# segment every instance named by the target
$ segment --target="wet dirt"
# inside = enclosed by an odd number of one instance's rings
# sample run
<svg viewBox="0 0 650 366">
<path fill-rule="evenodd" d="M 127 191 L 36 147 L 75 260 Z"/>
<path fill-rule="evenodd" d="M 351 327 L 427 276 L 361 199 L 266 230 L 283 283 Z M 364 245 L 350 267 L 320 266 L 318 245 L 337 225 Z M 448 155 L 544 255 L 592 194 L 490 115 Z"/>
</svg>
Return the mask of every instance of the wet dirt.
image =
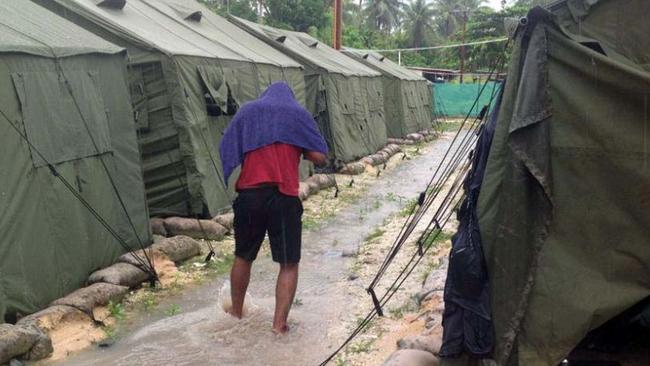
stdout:
<svg viewBox="0 0 650 366">
<path fill-rule="evenodd" d="M 274 302 L 275 280 L 278 269 L 268 255 L 261 255 L 254 265 L 249 292 L 251 297 L 247 315 L 243 320 L 234 319 L 223 311 L 219 293 L 228 276 L 220 277 L 163 300 L 158 307 L 176 306 L 183 311 L 173 316 L 157 313 L 140 313 L 128 324 L 122 327 L 114 343 L 104 349 L 97 346 L 73 355 L 61 361 L 46 361 L 41 365 L 317 365 L 335 349 L 347 335 L 349 329 L 345 325 L 354 320 L 349 312 L 356 302 L 368 302 L 365 294 L 360 287 L 358 296 L 351 296 L 346 288 L 351 260 L 345 253 L 355 252 L 373 230 L 401 209 L 408 199 L 416 198 L 425 187 L 451 141 L 451 137 L 445 134 L 422 150 L 420 155 L 412 155 L 393 169 L 382 172 L 381 177 L 370 183 L 362 198 L 342 209 L 318 227 L 303 233 L 303 249 L 298 290 L 290 316 L 291 331 L 286 336 L 275 336 L 271 331 Z M 339 186 L 344 190 L 346 182 L 344 178 L 339 180 Z M 406 198 L 390 201 L 387 196 Z"/>
</svg>

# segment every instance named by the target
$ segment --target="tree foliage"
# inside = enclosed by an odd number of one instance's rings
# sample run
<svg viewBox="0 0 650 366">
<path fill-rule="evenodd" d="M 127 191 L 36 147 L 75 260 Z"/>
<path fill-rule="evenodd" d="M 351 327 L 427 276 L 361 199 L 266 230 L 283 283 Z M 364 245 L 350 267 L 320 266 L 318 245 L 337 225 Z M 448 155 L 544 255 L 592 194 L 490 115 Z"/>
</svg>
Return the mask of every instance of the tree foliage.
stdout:
<svg viewBox="0 0 650 366">
<path fill-rule="evenodd" d="M 524 16 L 530 7 L 546 4 L 550 0 L 509 0 L 502 2 L 502 9 L 496 10 L 484 6 L 486 0 L 343 0 L 343 21 L 342 40 L 345 47 L 364 49 L 416 48 L 459 43 L 464 38 L 466 42 L 487 40 L 506 36 L 504 19 Z M 219 13 L 225 14 L 229 8 L 231 14 L 257 22 L 257 6 L 262 7 L 263 23 L 285 29 L 306 32 L 326 43 L 331 45 L 333 11 L 332 6 L 333 0 L 200 0 Z M 451 48 L 414 52 L 401 52 L 402 63 L 406 65 L 458 69 L 460 65 L 460 48 Z M 502 42 L 466 47 L 465 63 L 468 71 L 488 70 L 498 57 L 507 55 Z M 397 53 L 385 54 L 396 61 Z"/>
<path fill-rule="evenodd" d="M 256 0 L 199 0 L 219 14 L 223 16 L 227 15 L 229 11 L 233 15 L 252 21 L 258 21 L 258 16 L 256 10 L 257 3 Z"/>
<path fill-rule="evenodd" d="M 331 1 L 315 0 L 264 0 L 262 4 L 265 14 L 265 22 L 272 26 L 284 28 L 302 32 L 308 32 L 312 26 L 318 29 L 328 26 L 328 19 L 327 14 L 331 6 Z"/>
</svg>

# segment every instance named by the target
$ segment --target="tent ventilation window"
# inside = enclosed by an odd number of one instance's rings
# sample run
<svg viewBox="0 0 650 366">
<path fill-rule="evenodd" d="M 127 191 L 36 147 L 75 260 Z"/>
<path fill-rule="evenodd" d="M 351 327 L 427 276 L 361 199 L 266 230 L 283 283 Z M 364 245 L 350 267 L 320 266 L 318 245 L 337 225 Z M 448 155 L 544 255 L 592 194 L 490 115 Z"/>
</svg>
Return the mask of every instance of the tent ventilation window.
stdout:
<svg viewBox="0 0 650 366">
<path fill-rule="evenodd" d="M 315 48 L 318 46 L 319 42 L 316 40 L 311 38 L 303 37 L 299 37 L 299 39 L 302 43 L 311 48 Z"/>
<path fill-rule="evenodd" d="M 284 36 L 277 37 L 275 40 L 280 43 L 284 43 L 285 42 L 287 37 L 283 35 Z"/>
<path fill-rule="evenodd" d="M 120 10 L 124 8 L 126 4 L 127 0 L 95 0 L 97 6 L 107 8 L 116 9 Z"/>
<path fill-rule="evenodd" d="M 203 16 L 201 11 L 197 11 L 193 12 L 184 18 L 186 20 L 198 22 L 200 22 Z"/>
</svg>

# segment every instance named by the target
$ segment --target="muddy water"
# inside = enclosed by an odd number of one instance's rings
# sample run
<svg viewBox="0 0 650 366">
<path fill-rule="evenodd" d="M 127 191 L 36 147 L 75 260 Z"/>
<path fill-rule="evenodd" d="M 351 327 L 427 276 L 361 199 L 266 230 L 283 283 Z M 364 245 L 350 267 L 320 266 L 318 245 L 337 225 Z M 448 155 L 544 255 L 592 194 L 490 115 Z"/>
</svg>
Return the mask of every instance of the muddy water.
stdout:
<svg viewBox="0 0 650 366">
<path fill-rule="evenodd" d="M 345 325 L 353 320 L 347 310 L 352 302 L 369 301 L 360 283 L 358 297 L 351 298 L 343 289 L 348 277 L 349 258 L 340 255 L 345 251 L 356 250 L 368 234 L 422 190 L 442 157 L 451 140 L 447 135 L 431 144 L 423 154 L 404 161 L 394 169 L 382 173 L 382 177 L 370 185 L 364 197 L 356 203 L 346 207 L 320 227 L 303 235 L 303 253 L 297 297 L 299 301 L 295 304 L 290 315 L 291 332 L 283 337 L 274 336 L 270 331 L 274 304 L 275 277 L 278 267 L 266 255 L 256 261 L 249 290 L 251 303 L 244 320 L 236 320 L 223 312 L 219 292 L 226 278 L 221 278 L 186 291 L 182 294 L 165 300 L 158 308 L 163 309 L 177 303 L 183 313 L 170 317 L 159 314 L 143 314 L 136 316 L 137 320 L 126 327 L 113 345 L 106 348 L 93 348 L 70 357 L 60 362 L 46 365 L 317 365 L 347 336 Z M 350 179 L 339 182 L 343 190 Z M 393 199 L 405 196 L 405 200 Z"/>
</svg>

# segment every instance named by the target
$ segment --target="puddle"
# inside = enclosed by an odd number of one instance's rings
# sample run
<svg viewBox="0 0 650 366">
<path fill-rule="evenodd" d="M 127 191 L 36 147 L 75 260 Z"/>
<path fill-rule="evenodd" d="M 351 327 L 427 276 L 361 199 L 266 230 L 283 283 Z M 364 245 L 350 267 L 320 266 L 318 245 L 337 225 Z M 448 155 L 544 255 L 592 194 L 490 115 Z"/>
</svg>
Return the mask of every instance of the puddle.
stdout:
<svg viewBox="0 0 650 366">
<path fill-rule="evenodd" d="M 303 233 L 303 252 L 297 296 L 289 318 L 290 333 L 278 337 L 271 332 L 274 304 L 275 280 L 279 269 L 268 256 L 262 256 L 254 263 L 249 291 L 246 316 L 241 320 L 235 319 L 223 310 L 229 305 L 228 286 L 224 277 L 187 290 L 183 294 L 165 299 L 159 306 L 160 310 L 174 304 L 181 308 L 180 314 L 168 317 L 160 312 L 138 315 L 132 323 L 122 327 L 122 334 L 110 348 L 96 347 L 71 356 L 62 361 L 40 363 L 45 365 L 239 365 L 317 365 L 346 338 L 348 330 L 343 324 L 351 321 L 349 311 L 351 302 L 369 301 L 361 289 L 358 297 L 352 297 L 343 290 L 348 276 L 349 260 L 344 253 L 356 250 L 366 237 L 389 216 L 398 211 L 424 188 L 452 140 L 448 135 L 431 143 L 423 154 L 404 161 L 393 169 L 382 173 L 380 179 L 372 183 L 359 201 L 343 209 L 317 229 Z"/>
</svg>

